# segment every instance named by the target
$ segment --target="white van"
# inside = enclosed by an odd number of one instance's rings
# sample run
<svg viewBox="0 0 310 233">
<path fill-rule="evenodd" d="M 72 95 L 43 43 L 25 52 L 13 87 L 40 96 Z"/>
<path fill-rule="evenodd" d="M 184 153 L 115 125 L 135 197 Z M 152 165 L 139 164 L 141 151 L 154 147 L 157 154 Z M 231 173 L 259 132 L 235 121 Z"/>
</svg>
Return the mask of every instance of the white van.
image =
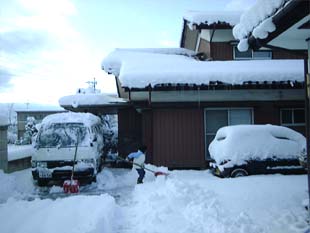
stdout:
<svg viewBox="0 0 310 233">
<path fill-rule="evenodd" d="M 39 186 L 45 185 L 52 180 L 63 180 L 70 179 L 72 170 L 75 152 L 76 150 L 76 158 L 74 170 L 74 178 L 80 180 L 90 182 L 96 178 L 96 174 L 100 170 L 102 161 L 103 141 L 103 126 L 99 117 L 89 113 L 77 113 L 69 112 L 67 113 L 60 113 L 50 115 L 44 118 L 42 122 L 34 144 L 35 151 L 32 157 L 32 175 L 34 180 L 37 180 Z"/>
</svg>

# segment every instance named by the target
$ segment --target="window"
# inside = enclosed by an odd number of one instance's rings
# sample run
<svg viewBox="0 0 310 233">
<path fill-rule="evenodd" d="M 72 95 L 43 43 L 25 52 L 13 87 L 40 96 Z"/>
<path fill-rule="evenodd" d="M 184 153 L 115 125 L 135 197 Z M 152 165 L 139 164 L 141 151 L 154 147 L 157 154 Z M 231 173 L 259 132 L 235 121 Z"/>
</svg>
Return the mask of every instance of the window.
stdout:
<svg viewBox="0 0 310 233">
<path fill-rule="evenodd" d="M 210 155 L 208 151 L 209 144 L 211 143 L 215 136 L 218 129 L 222 127 L 230 125 L 247 124 L 252 124 L 253 122 L 253 112 L 251 108 L 211 108 L 205 110 L 205 132 L 206 136 L 205 139 L 206 151 L 205 158 L 206 160 L 210 160 Z"/>
<path fill-rule="evenodd" d="M 237 60 L 247 60 L 251 59 L 255 60 L 262 59 L 271 59 L 272 57 L 272 52 L 269 50 L 260 50 L 258 51 L 248 50 L 244 52 L 240 52 L 237 48 L 238 47 L 234 47 L 234 59 Z"/>
<path fill-rule="evenodd" d="M 304 125 L 305 123 L 305 113 L 304 109 L 300 108 L 293 108 L 289 109 L 281 109 L 280 111 L 281 125 L 285 125 L 289 126 L 296 125 Z"/>
</svg>

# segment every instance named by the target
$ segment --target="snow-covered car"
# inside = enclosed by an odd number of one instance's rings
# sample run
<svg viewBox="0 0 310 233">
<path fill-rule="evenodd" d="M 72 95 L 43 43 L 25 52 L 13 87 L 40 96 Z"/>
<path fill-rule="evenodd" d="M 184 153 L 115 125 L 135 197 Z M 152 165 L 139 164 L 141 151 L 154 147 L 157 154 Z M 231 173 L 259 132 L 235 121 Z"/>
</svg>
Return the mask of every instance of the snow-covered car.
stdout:
<svg viewBox="0 0 310 233">
<path fill-rule="evenodd" d="M 219 129 L 214 139 L 209 146 L 209 150 L 211 157 L 214 161 L 210 163 L 213 174 L 222 177 L 234 177 L 251 175 L 256 174 L 272 174 L 276 173 L 289 174 L 300 174 L 305 173 L 305 169 L 299 164 L 299 158 L 302 153 L 304 153 L 306 146 L 306 140 L 303 135 L 287 127 L 271 125 L 236 125 L 234 126 L 227 126 Z"/>
<path fill-rule="evenodd" d="M 74 178 L 77 179 L 89 182 L 95 180 L 97 172 L 100 170 L 102 161 L 103 141 L 103 127 L 100 118 L 90 113 L 75 113 L 69 112 L 67 113 L 59 113 L 50 115 L 44 118 L 34 144 L 35 149 L 32 158 L 32 171 L 33 179 L 37 181 L 39 186 L 45 185 L 52 180 L 63 180 L 70 179 L 74 163 Z M 76 161 L 74 159 L 76 153 Z"/>
</svg>

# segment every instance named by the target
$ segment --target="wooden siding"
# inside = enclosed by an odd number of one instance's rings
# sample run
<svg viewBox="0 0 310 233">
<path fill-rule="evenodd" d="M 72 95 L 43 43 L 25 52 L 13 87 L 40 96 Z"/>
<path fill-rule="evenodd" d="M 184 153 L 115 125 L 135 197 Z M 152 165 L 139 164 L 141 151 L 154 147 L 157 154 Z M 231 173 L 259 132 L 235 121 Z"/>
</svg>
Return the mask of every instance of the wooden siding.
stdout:
<svg viewBox="0 0 310 233">
<path fill-rule="evenodd" d="M 211 56 L 213 60 L 233 60 L 233 46 L 226 42 L 212 42 L 211 45 Z"/>
<path fill-rule="evenodd" d="M 142 143 L 142 115 L 137 112 L 134 108 L 129 108 L 131 109 L 127 109 L 119 110 L 118 115 L 118 150 L 119 156 L 125 157 L 126 156 L 130 153 L 137 150 L 138 148 Z"/>
<path fill-rule="evenodd" d="M 193 167 L 204 167 L 204 133 L 203 114 L 203 110 L 199 109 L 173 109 L 169 110 L 153 110 L 153 163 L 156 165 L 160 165 L 177 168 L 178 167 L 186 168 Z"/>
<path fill-rule="evenodd" d="M 299 55 L 297 54 L 301 52 L 296 51 L 292 53 L 293 52 L 288 52 L 280 50 L 273 50 L 272 53 L 272 58 L 275 59 L 304 59 L 303 55 Z"/>
<path fill-rule="evenodd" d="M 202 38 L 200 38 L 198 50 L 198 52 L 202 52 L 206 54 L 207 56 L 207 58 L 210 58 L 211 57 L 211 53 L 210 42 L 209 42 L 206 40 Z"/>
<path fill-rule="evenodd" d="M 206 53 L 208 58 L 210 58 L 213 60 L 233 60 L 233 46 L 226 42 L 211 42 L 211 43 L 206 40 L 201 38 L 199 43 L 198 52 L 202 52 Z"/>
<path fill-rule="evenodd" d="M 142 141 L 143 145 L 146 145 L 147 147 L 146 162 L 149 163 L 153 164 L 153 115 L 152 110 L 146 110 L 148 111 L 144 111 L 142 117 Z"/>
<path fill-rule="evenodd" d="M 196 50 L 196 46 L 199 32 L 197 31 L 199 30 L 192 30 L 186 25 L 184 29 L 184 48 L 189 49 L 194 51 Z"/>
</svg>

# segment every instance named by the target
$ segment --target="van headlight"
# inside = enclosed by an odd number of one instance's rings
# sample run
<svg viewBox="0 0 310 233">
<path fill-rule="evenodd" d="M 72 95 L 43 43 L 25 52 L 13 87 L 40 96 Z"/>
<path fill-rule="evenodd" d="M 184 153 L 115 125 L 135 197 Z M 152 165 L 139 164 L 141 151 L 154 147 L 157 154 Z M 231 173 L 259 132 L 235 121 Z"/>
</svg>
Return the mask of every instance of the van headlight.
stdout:
<svg viewBox="0 0 310 233">
<path fill-rule="evenodd" d="M 37 166 L 37 162 L 35 161 L 31 161 L 31 167 L 34 168 Z"/>
<path fill-rule="evenodd" d="M 36 162 L 36 167 L 47 168 L 47 162 L 38 162 L 40 161 Z"/>
<path fill-rule="evenodd" d="M 94 164 L 95 162 L 95 160 L 93 159 L 82 159 L 81 162 L 88 164 Z"/>
</svg>

